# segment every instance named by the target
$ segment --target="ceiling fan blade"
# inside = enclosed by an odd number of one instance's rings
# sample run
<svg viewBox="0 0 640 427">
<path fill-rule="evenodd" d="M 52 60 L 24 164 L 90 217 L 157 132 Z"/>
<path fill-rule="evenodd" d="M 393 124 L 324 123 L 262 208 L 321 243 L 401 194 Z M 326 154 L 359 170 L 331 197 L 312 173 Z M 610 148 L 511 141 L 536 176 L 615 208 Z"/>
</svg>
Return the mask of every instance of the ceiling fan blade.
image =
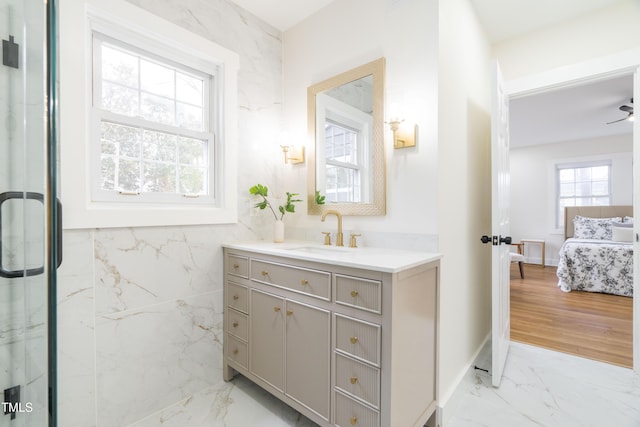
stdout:
<svg viewBox="0 0 640 427">
<path fill-rule="evenodd" d="M 607 124 L 611 124 L 619 122 L 626 120 L 627 120 L 628 117 L 627 117 L 614 121 L 605 123 Z"/>
<path fill-rule="evenodd" d="M 630 106 L 624 105 L 623 105 L 619 107 L 619 109 L 626 112 L 633 113 L 634 108 Z"/>
</svg>

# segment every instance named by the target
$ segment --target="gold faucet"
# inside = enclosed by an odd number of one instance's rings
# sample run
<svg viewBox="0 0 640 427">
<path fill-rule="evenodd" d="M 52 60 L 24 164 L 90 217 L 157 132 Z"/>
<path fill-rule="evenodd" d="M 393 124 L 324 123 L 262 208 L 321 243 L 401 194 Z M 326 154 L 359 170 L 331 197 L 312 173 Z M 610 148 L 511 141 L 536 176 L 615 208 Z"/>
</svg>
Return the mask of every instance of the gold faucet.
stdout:
<svg viewBox="0 0 640 427">
<path fill-rule="evenodd" d="M 333 210 L 328 210 L 324 212 L 322 216 L 321 221 L 324 222 L 327 215 L 331 214 L 335 214 L 337 216 L 338 220 L 338 226 L 336 246 L 343 246 L 343 242 L 342 221 L 342 216 L 339 211 Z"/>
</svg>

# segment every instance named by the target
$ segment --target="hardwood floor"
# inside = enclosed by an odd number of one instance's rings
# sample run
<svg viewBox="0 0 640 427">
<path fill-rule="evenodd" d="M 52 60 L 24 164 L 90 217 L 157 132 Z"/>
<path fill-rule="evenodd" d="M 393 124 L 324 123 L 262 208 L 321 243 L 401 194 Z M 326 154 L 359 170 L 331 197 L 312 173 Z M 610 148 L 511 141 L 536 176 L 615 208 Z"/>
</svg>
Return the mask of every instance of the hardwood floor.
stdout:
<svg viewBox="0 0 640 427">
<path fill-rule="evenodd" d="M 632 319 L 633 315 L 632 298 L 614 295 L 575 291 L 568 293 L 561 292 L 557 286 L 556 268 L 524 264 L 525 279 L 520 278 L 517 263 L 511 263 L 511 340 L 518 341 L 553 350 L 576 355 L 625 367 L 632 368 Z"/>
</svg>

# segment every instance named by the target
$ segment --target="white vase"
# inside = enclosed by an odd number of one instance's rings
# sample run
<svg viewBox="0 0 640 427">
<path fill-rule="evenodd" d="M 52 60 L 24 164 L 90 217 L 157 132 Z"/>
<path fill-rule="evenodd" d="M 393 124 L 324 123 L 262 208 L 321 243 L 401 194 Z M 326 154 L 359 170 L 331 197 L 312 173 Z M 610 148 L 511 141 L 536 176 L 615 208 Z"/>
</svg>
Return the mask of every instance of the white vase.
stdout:
<svg viewBox="0 0 640 427">
<path fill-rule="evenodd" d="M 284 242 L 284 235 L 285 231 L 284 222 L 281 220 L 276 220 L 274 224 L 274 242 L 276 243 L 280 243 Z"/>
</svg>

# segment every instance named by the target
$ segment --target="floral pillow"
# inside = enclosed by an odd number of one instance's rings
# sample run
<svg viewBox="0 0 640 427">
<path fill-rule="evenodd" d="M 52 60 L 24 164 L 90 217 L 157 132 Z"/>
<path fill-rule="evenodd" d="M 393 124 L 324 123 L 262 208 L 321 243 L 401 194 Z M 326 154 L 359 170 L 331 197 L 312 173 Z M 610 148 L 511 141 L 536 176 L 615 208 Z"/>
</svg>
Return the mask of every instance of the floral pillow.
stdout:
<svg viewBox="0 0 640 427">
<path fill-rule="evenodd" d="M 574 237 L 577 238 L 587 239 L 612 240 L 612 226 L 613 222 L 622 222 L 622 217 L 604 218 L 593 218 L 578 216 L 573 219 L 574 225 Z"/>
</svg>

